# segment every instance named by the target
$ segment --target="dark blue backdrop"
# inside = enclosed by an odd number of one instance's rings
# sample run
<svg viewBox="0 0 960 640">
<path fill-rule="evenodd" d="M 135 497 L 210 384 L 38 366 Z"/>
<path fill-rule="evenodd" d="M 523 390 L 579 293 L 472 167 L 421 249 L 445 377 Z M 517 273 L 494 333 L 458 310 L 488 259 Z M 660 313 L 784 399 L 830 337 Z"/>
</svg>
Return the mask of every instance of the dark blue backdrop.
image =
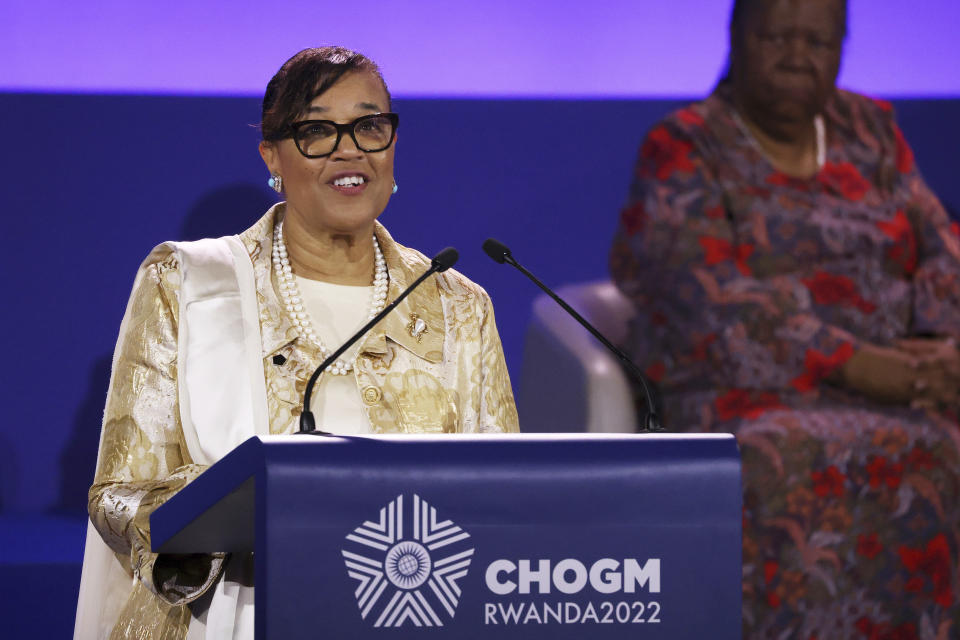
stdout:
<svg viewBox="0 0 960 640">
<path fill-rule="evenodd" d="M 111 354 L 135 269 L 152 246 L 166 239 L 191 239 L 237 232 L 259 217 L 274 200 L 256 149 L 259 101 L 247 98 L 0 94 L 0 119 L 5 145 L 0 204 L 8 222 L 2 267 L 8 286 L 0 328 L 8 370 L 0 397 L 5 408 L 0 437 L 0 605 L 11 612 L 4 629 L 13 636 L 69 637 L 78 584 L 86 493 L 92 478 Z M 381 219 L 399 241 L 430 253 L 449 244 L 461 249 L 459 269 L 488 289 L 494 301 L 509 366 L 515 383 L 520 375 L 523 334 L 536 290 L 514 270 L 490 262 L 479 248 L 484 238 L 495 235 L 512 247 L 517 258 L 551 285 L 605 277 L 608 244 L 627 188 L 637 144 L 653 121 L 683 101 L 577 101 L 397 100 L 396 110 L 402 114 L 396 172 L 400 190 Z M 960 100 L 897 101 L 901 122 L 928 180 L 945 202 L 960 203 L 953 151 L 960 146 Z"/>
<path fill-rule="evenodd" d="M 259 100 L 248 98 L 162 97 L 0 94 L 6 179 L 0 202 L 9 224 L 2 260 L 8 286 L 1 330 L 9 375 L 3 389 L 4 422 L 0 437 L 0 513 L 60 513 L 82 516 L 93 468 L 110 358 L 134 270 L 152 246 L 166 239 L 191 239 L 240 231 L 256 219 L 274 201 L 257 151 Z M 397 100 L 402 119 L 397 150 L 398 193 L 381 219 L 400 242 L 430 253 L 450 244 L 461 249 L 458 269 L 488 289 L 493 298 L 510 369 L 516 384 L 521 368 L 522 338 L 535 288 L 509 267 L 492 264 L 479 248 L 485 237 L 496 236 L 512 247 L 517 258 L 551 285 L 604 277 L 608 244 L 627 188 L 637 144 L 650 124 L 681 101 L 577 101 Z M 960 144 L 960 101 L 898 101 L 899 117 L 928 180 L 947 202 L 960 203 L 953 152 Z"/>
</svg>

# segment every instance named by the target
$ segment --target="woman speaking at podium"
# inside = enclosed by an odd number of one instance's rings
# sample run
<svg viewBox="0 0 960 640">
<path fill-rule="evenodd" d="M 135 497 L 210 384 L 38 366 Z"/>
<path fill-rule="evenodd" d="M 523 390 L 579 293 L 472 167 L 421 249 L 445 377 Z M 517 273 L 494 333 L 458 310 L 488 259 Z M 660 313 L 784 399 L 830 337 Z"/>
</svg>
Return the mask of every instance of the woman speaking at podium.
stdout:
<svg viewBox="0 0 960 640">
<path fill-rule="evenodd" d="M 149 515 L 162 503 L 244 439 L 259 434 L 289 434 L 296 430 L 307 379 L 323 360 L 431 266 L 428 257 L 396 243 L 377 221 L 397 187 L 392 175 L 398 116 L 391 112 L 391 98 L 377 65 L 363 55 L 336 46 L 301 51 L 287 61 L 269 82 L 263 99 L 261 155 L 270 173 L 269 185 L 286 198 L 239 236 L 196 243 L 166 243 L 156 248 L 140 268 L 120 331 L 105 412 L 97 470 L 87 504 L 93 528 L 87 541 L 76 631 L 76 638 L 253 638 L 252 561 L 239 556 L 159 556 L 150 552 Z M 478 286 L 451 269 L 428 279 L 323 374 L 310 404 L 319 429 L 338 434 L 501 432 L 518 431 L 517 415 L 489 296 Z"/>
</svg>

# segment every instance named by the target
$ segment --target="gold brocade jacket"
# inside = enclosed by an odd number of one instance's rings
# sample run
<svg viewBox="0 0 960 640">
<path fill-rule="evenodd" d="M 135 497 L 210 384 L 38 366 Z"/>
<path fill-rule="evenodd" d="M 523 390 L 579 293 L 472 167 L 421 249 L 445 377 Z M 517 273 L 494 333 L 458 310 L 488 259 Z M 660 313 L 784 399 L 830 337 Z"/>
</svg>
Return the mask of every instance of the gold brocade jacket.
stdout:
<svg viewBox="0 0 960 640">
<path fill-rule="evenodd" d="M 178 301 L 180 274 L 176 256 L 172 251 L 147 264 L 130 301 L 126 333 L 120 337 L 105 411 L 99 462 L 87 505 L 92 523 L 135 581 L 113 631 L 112 638 L 184 638 L 191 618 L 187 604 L 197 599 L 217 580 L 223 569 L 223 556 L 158 556 L 149 551 L 149 514 L 204 470 L 192 461 L 185 444 L 178 412 L 177 369 Z M 369 421 L 375 433 L 471 433 L 518 432 L 518 419 L 492 306 L 484 289 L 450 269 L 424 282 L 362 341 L 353 374 Z M 281 202 L 239 237 L 252 259 L 257 290 L 270 428 L 273 435 L 295 432 L 307 379 L 322 359 L 318 348 L 301 336 L 278 297 L 271 261 L 273 227 L 285 208 Z M 389 273 L 388 301 L 394 298 L 430 265 L 430 260 L 417 251 L 398 245 L 379 223 L 375 230 Z M 427 328 L 415 335 L 412 328 L 419 318 Z"/>
</svg>

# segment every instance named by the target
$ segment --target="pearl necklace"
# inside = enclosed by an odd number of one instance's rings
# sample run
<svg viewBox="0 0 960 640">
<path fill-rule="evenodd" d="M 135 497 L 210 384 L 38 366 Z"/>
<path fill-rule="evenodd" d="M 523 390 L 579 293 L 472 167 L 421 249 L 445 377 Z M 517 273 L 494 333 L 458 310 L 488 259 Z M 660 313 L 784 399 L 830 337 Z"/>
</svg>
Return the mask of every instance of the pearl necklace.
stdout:
<svg viewBox="0 0 960 640">
<path fill-rule="evenodd" d="M 291 267 L 283 238 L 282 221 L 275 226 L 273 242 L 272 261 L 279 285 L 280 294 L 286 309 L 300 333 L 319 348 L 322 359 L 326 359 L 331 352 L 323 343 L 315 331 L 313 323 L 303 303 L 303 299 Z M 384 259 L 375 234 L 372 239 L 375 256 L 375 267 L 373 281 L 373 291 L 368 319 L 371 319 L 384 308 L 387 292 L 388 282 L 388 274 Z M 346 375 L 354 368 L 354 361 L 340 358 L 330 366 L 329 371 L 335 375 Z"/>
<path fill-rule="evenodd" d="M 827 151 L 825 123 L 822 115 L 817 114 L 813 121 L 815 132 L 816 154 L 816 161 L 817 171 L 821 170 L 825 164 Z M 772 165 L 774 165 L 773 161 L 770 156 L 763 148 L 755 138 L 738 112 L 734 109 L 733 114 L 734 119 L 738 126 L 745 135 L 751 146 L 765 158 Z"/>
</svg>

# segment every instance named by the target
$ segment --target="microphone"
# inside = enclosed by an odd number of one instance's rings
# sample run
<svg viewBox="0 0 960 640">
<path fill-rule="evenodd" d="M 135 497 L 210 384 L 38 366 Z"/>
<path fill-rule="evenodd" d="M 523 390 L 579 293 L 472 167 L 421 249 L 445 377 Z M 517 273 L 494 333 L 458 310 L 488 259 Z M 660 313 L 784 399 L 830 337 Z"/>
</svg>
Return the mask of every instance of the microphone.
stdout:
<svg viewBox="0 0 960 640">
<path fill-rule="evenodd" d="M 556 302 L 616 356 L 622 364 L 642 386 L 648 411 L 642 430 L 649 432 L 665 430 L 659 420 L 656 409 L 656 402 L 644 374 L 625 353 L 614 345 L 576 311 L 531 273 L 514 259 L 510 250 L 507 246 L 493 238 L 488 238 L 483 244 L 483 250 L 491 259 L 500 264 L 507 263 L 519 270 Z"/>
<path fill-rule="evenodd" d="M 406 297 L 425 280 L 435 273 L 445 272 L 457 262 L 459 255 L 456 249 L 447 247 L 435 255 L 431 260 L 431 267 L 420 276 L 397 297 L 321 363 L 313 373 L 307 383 L 304 395 L 303 409 L 299 421 L 299 434 L 331 435 L 329 433 L 316 430 L 314 414 L 309 410 L 312 391 L 321 374 L 325 370 L 345 352 L 388 314 Z"/>
</svg>

